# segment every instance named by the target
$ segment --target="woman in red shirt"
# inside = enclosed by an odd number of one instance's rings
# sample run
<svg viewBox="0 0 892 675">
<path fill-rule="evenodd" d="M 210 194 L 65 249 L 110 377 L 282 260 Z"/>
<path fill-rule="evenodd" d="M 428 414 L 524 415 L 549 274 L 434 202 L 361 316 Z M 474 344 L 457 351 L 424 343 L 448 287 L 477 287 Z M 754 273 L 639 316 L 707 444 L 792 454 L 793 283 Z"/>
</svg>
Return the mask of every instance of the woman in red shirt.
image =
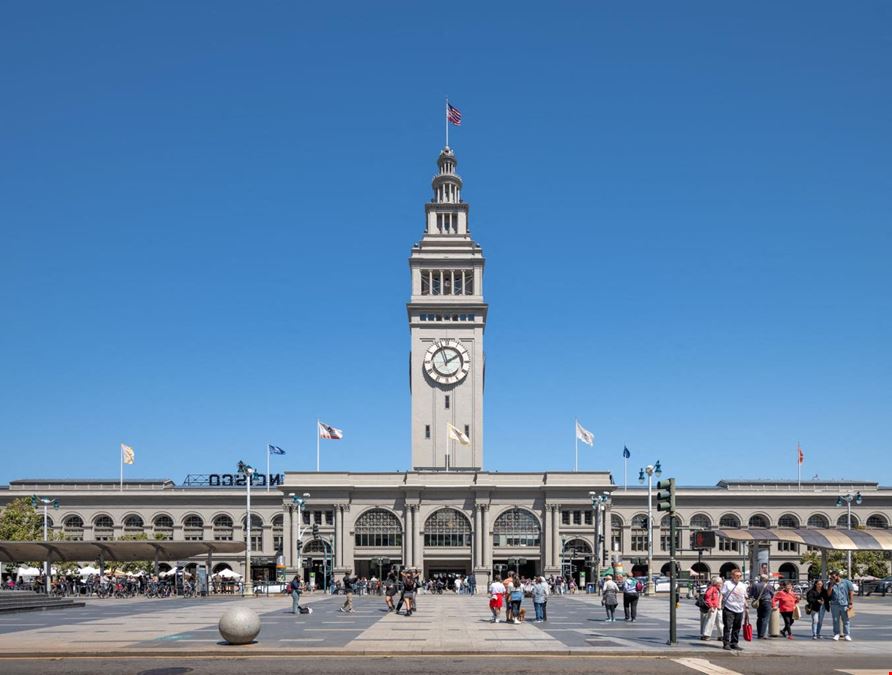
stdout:
<svg viewBox="0 0 892 675">
<path fill-rule="evenodd" d="M 720 588 L 722 583 L 721 578 L 716 576 L 712 578 L 709 586 L 705 592 L 704 596 L 704 600 L 708 608 L 708 612 L 704 613 L 701 631 L 701 640 L 708 640 L 711 638 L 713 629 L 717 630 L 718 639 L 722 639 L 723 629 L 721 605 L 722 601 Z"/>
<path fill-rule="evenodd" d="M 781 631 L 781 635 L 793 640 L 792 631 L 792 626 L 794 622 L 793 613 L 800 599 L 793 591 L 792 582 L 786 581 L 782 589 L 775 594 L 773 600 L 773 605 L 779 608 L 780 613 L 784 621 L 784 627 Z"/>
</svg>

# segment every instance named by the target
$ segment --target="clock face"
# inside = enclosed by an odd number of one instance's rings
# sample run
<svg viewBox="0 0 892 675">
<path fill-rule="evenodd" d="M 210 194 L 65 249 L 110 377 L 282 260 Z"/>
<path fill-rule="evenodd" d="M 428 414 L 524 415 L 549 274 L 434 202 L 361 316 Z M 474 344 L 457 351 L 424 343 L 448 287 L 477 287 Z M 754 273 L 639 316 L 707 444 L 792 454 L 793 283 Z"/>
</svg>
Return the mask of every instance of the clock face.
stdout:
<svg viewBox="0 0 892 675">
<path fill-rule="evenodd" d="M 451 384 L 459 382 L 465 378 L 470 368 L 470 355 L 467 349 L 457 340 L 450 338 L 446 338 L 433 343 L 425 353 L 424 362 L 424 368 L 429 377 L 441 384 Z"/>
</svg>

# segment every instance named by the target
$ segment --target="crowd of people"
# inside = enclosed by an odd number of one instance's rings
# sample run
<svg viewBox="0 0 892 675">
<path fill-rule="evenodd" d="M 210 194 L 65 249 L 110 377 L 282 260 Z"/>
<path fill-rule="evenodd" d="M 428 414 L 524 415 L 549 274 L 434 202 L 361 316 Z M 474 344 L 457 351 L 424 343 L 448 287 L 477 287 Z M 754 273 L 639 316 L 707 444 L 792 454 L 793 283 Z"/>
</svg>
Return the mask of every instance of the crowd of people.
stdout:
<svg viewBox="0 0 892 675">
<path fill-rule="evenodd" d="M 740 570 L 733 570 L 729 580 L 713 577 L 706 591 L 695 600 L 701 612 L 700 640 L 711 640 L 715 631 L 725 650 L 742 650 L 739 644 L 741 628 L 750 623 L 749 609 L 755 610 L 756 620 L 755 639 L 767 639 L 771 614 L 777 608 L 783 623 L 780 636 L 792 641 L 794 623 L 801 619 L 802 611 L 811 618 L 810 637 L 814 640 L 823 639 L 822 631 L 826 614 L 831 613 L 833 640 L 851 641 L 850 619 L 853 612 L 854 586 L 848 579 L 842 578 L 839 571 L 831 571 L 827 585 L 821 579 L 815 580 L 805 595 L 804 609 L 799 608 L 802 598 L 795 590 L 791 581 L 785 581 L 778 587 L 764 573 L 753 583 L 748 585 L 742 581 Z"/>
</svg>

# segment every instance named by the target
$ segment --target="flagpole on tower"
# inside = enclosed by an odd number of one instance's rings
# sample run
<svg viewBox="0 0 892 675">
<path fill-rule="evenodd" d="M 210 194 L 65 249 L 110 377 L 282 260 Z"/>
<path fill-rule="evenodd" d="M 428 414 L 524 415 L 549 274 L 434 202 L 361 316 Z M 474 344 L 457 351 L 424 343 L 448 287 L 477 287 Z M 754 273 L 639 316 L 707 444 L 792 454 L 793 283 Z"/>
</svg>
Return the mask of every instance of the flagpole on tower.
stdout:
<svg viewBox="0 0 892 675">
<path fill-rule="evenodd" d="M 445 137 L 446 141 L 445 146 L 449 147 L 448 133 L 449 131 L 449 123 L 448 100 L 448 95 L 445 101 L 446 105 L 444 110 L 445 128 Z"/>
</svg>

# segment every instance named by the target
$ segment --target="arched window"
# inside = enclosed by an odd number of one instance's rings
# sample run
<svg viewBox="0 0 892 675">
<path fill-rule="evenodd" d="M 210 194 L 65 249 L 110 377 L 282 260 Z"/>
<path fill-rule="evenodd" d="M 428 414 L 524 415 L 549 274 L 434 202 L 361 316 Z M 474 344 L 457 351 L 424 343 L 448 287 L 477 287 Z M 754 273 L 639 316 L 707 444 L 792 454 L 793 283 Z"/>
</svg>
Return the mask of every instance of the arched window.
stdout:
<svg viewBox="0 0 892 675">
<path fill-rule="evenodd" d="M 372 509 L 360 515 L 354 528 L 355 534 L 355 546 L 360 547 L 397 547 L 402 545 L 402 525 L 398 517 L 391 512 L 384 509 Z"/>
<path fill-rule="evenodd" d="M 787 528 L 799 528 L 799 519 L 795 515 L 787 513 L 788 514 L 784 514 L 778 518 L 778 527 Z"/>
<path fill-rule="evenodd" d="M 47 516 L 46 519 L 47 528 L 51 530 L 54 526 L 54 522 L 52 518 L 53 517 Z"/>
<path fill-rule="evenodd" d="M 586 556 L 590 556 L 592 553 L 591 545 L 586 541 L 578 538 L 567 541 L 564 545 L 564 557 L 571 560 L 584 558 Z"/>
<path fill-rule="evenodd" d="M 754 514 L 749 518 L 748 525 L 749 527 L 758 528 L 769 528 L 770 524 L 768 518 L 763 515 L 759 514 Z"/>
<path fill-rule="evenodd" d="M 736 515 L 732 514 L 726 514 L 720 517 L 719 523 L 719 527 L 724 528 L 740 528 L 740 520 Z"/>
<path fill-rule="evenodd" d="M 740 528 L 740 520 L 735 514 L 726 514 L 720 517 L 719 524 L 719 528 Z M 720 551 L 739 551 L 739 541 L 728 539 L 720 536 L 718 543 L 718 547 Z"/>
<path fill-rule="evenodd" d="M 501 514 L 494 523 L 494 539 L 493 543 L 495 547 L 527 547 L 540 546 L 540 533 L 538 521 L 530 512 L 515 508 Z"/>
<path fill-rule="evenodd" d="M 102 515 L 94 518 L 94 527 L 93 532 L 94 540 L 99 541 L 111 541 L 114 537 L 114 523 L 111 517 L 106 515 Z"/>
<path fill-rule="evenodd" d="M 224 514 L 216 517 L 213 522 L 213 532 L 214 540 L 219 541 L 229 541 L 233 540 L 233 521 L 231 517 Z"/>
<path fill-rule="evenodd" d="M 708 515 L 702 514 L 696 514 L 690 518 L 690 528 L 696 530 L 708 529 L 712 527 L 711 519 Z"/>
<path fill-rule="evenodd" d="M 259 515 L 252 513 L 251 516 L 251 547 L 252 551 L 258 551 L 262 549 L 262 541 L 263 521 Z M 243 539 L 247 544 L 247 516 L 242 518 L 243 534 Z"/>
<path fill-rule="evenodd" d="M 648 543 L 647 523 L 648 523 L 646 514 L 637 514 L 631 518 L 631 530 L 630 534 L 631 544 L 631 550 L 637 552 L 648 551 L 647 541 Z"/>
<path fill-rule="evenodd" d="M 808 518 L 807 523 L 808 528 L 829 528 L 829 521 L 824 515 L 820 514 L 813 514 Z"/>
<path fill-rule="evenodd" d="M 837 520 L 837 528 L 846 529 L 848 528 L 848 513 L 842 513 Z M 858 527 L 859 523 L 857 516 L 855 514 L 851 514 L 851 526 L 854 530 L 854 528 Z"/>
<path fill-rule="evenodd" d="M 621 517 L 615 514 L 611 514 L 611 533 L 610 550 L 616 552 L 620 552 L 622 548 L 623 521 Z"/>
<path fill-rule="evenodd" d="M 128 536 L 136 536 L 144 533 L 144 522 L 142 517 L 134 514 L 126 517 L 124 521 L 124 533 Z"/>
<path fill-rule="evenodd" d="M 875 514 L 868 517 L 866 521 L 866 526 L 869 528 L 875 528 L 888 529 L 888 521 L 885 516 L 879 514 Z"/>
<path fill-rule="evenodd" d="M 325 554 L 329 544 L 321 539 L 315 539 L 306 543 L 302 548 L 303 553 L 309 555 L 309 554 L 320 555 Z"/>
<path fill-rule="evenodd" d="M 171 517 L 166 515 L 160 515 L 155 517 L 153 524 L 154 534 L 156 538 L 163 539 L 173 539 L 173 521 Z"/>
<path fill-rule="evenodd" d="M 83 540 L 83 531 L 84 523 L 82 517 L 75 515 L 66 517 L 63 523 L 63 532 L 66 539 L 78 541 Z"/>
<path fill-rule="evenodd" d="M 455 509 L 444 508 L 436 511 L 427 518 L 424 528 L 424 545 L 434 547 L 471 547 L 471 525 L 467 518 Z"/>
<path fill-rule="evenodd" d="M 284 551 L 284 518 L 283 514 L 274 515 L 272 522 L 273 544 L 274 549 L 278 552 L 280 551 Z"/>
<path fill-rule="evenodd" d="M 660 548 L 664 551 L 669 551 L 671 538 L 670 531 L 670 519 L 674 519 L 676 528 L 675 539 L 675 544 L 676 550 L 681 550 L 681 521 L 679 517 L 666 515 L 661 519 L 660 528 Z"/>
<path fill-rule="evenodd" d="M 189 515 L 184 520 L 184 539 L 187 541 L 202 541 L 204 537 L 204 521 L 199 515 Z"/>
</svg>

